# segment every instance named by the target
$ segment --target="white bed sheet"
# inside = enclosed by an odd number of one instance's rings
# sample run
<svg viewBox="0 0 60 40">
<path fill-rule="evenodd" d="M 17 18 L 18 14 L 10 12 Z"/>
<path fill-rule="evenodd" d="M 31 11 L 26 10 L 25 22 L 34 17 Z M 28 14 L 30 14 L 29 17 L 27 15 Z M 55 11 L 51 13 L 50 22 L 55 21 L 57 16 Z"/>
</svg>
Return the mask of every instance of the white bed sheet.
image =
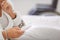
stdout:
<svg viewBox="0 0 60 40">
<path fill-rule="evenodd" d="M 23 35 L 20 37 L 12 40 L 60 40 L 60 34 L 59 36 L 60 32 L 60 17 L 54 16 L 56 17 L 47 17 L 35 16 L 23 16 L 22 18 L 26 24 L 27 25 L 30 25 L 31 27 L 25 31 L 24 35 Z M 26 27 L 27 27 L 28 26 L 26 26 Z"/>
</svg>

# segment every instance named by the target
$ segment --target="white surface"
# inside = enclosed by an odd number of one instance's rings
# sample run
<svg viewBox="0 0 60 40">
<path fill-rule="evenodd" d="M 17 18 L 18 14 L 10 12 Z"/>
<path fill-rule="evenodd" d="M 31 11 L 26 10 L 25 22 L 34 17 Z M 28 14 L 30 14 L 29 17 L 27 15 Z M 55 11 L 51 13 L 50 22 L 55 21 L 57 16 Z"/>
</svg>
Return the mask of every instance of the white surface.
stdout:
<svg viewBox="0 0 60 40">
<path fill-rule="evenodd" d="M 2 28 L 9 29 L 7 28 L 12 28 L 13 24 L 13 22 L 11 18 L 7 13 L 3 12 L 3 14 L 1 15 L 3 15 L 0 21 L 0 22 L 2 26 Z"/>
<path fill-rule="evenodd" d="M 13 23 L 12 19 L 8 14 L 4 12 L 5 13 L 5 17 L 6 15 L 7 17 L 9 21 L 9 22 L 6 28 L 4 29 L 12 28 L 13 27 Z"/>
<path fill-rule="evenodd" d="M 26 24 L 26 25 L 30 24 L 31 25 L 38 25 L 43 24 L 55 26 L 58 25 L 56 26 L 60 26 L 60 17 L 58 16 L 34 16 L 24 15 L 26 16 L 22 16 L 22 18 Z"/>
<path fill-rule="evenodd" d="M 31 26 L 29 27 L 30 28 L 26 30 L 24 34 L 24 35 L 19 38 L 13 40 L 60 40 L 60 17 L 55 16 L 54 18 L 54 16 L 50 17 L 46 17 L 42 16 L 43 17 L 39 16 L 22 16 L 22 18 L 26 24 L 27 25 Z M 27 27 L 27 26 L 26 25 L 26 27 Z"/>
<path fill-rule="evenodd" d="M 2 32 L 2 28 L 0 23 L 0 40 L 4 40 L 3 37 Z"/>
</svg>

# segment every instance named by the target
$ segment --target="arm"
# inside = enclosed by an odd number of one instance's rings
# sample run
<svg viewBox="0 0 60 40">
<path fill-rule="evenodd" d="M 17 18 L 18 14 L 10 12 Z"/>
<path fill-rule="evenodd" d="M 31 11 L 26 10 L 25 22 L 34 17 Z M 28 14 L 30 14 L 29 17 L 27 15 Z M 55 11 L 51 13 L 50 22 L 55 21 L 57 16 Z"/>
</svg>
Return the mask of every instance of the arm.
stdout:
<svg viewBox="0 0 60 40">
<path fill-rule="evenodd" d="M 14 26 L 18 26 L 21 22 L 20 13 L 16 12 L 14 12 L 12 7 L 14 7 L 10 4 L 13 4 L 9 1 L 8 0 L 9 3 L 6 2 L 8 1 L 4 1 L 2 4 L 2 9 L 10 15 L 14 22 Z"/>
</svg>

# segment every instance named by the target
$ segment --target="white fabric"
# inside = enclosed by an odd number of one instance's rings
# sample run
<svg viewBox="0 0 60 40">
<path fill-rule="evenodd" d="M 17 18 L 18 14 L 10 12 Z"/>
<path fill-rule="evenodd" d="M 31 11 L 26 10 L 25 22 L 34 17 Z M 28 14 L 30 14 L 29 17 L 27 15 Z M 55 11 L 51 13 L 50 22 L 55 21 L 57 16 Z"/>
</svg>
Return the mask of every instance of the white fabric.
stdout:
<svg viewBox="0 0 60 40">
<path fill-rule="evenodd" d="M 35 26 L 31 26 L 33 27 L 31 28 L 30 29 L 26 31 L 24 35 L 17 40 L 60 40 L 60 34 L 59 36 L 60 32 L 60 31 L 52 28 L 50 28 L 44 27 L 46 28 L 42 27 L 44 28 L 38 28 L 42 26 L 36 26 L 36 29 Z M 53 26 L 52 25 L 52 27 L 53 27 Z"/>
<path fill-rule="evenodd" d="M 16 11 L 15 14 L 16 12 L 16 18 L 14 20 L 13 18 L 14 26 L 18 26 L 21 22 L 21 19 L 20 12 Z"/>
<path fill-rule="evenodd" d="M 23 36 L 21 36 L 21 37 L 13 40 L 60 40 L 60 30 L 57 30 L 60 29 L 59 20 L 60 20 L 60 18 L 59 17 L 55 17 L 53 18 L 52 17 L 50 18 L 50 17 L 39 17 L 39 16 L 38 17 L 29 17 L 27 16 L 27 18 L 25 18 L 25 16 L 24 17 L 22 17 L 25 20 L 25 23 L 31 24 L 34 25 L 34 26 L 33 26 L 27 30 L 26 30 Z M 14 25 L 17 25 L 20 24 L 21 21 L 20 16 L 18 15 L 19 13 L 17 13 L 17 16 L 16 19 L 13 20 L 14 21 Z M 29 22 L 34 22 L 34 23 L 29 23 Z M 35 25 L 38 25 L 38 26 L 35 26 Z M 32 21 L 32 20 L 34 20 Z M 28 22 L 28 21 L 30 21 Z M 37 23 L 35 24 L 35 23 Z M 1 36 L 1 37 L 3 37 Z M 39 21 L 38 20 L 39 20 Z M 39 25 L 38 24 L 39 24 Z M 57 28 L 57 29 L 56 29 Z M 2 38 L 3 39 L 3 38 Z"/>
<path fill-rule="evenodd" d="M 0 40 L 4 40 L 3 36 L 2 35 L 2 27 L 0 23 Z"/>
<path fill-rule="evenodd" d="M 0 25 L 1 23 L 0 29 L 3 28 L 5 28 L 7 31 L 8 28 L 12 28 L 13 26 L 13 22 L 11 18 L 7 13 L 3 12 L 2 15 L 2 17 L 0 17 Z M 1 29 L 0 32 L 1 33 Z M 3 34 L 1 34 L 1 35 L 2 35 Z M 0 35 L 0 37 L 1 37 L 1 36 Z"/>
<path fill-rule="evenodd" d="M 6 13 L 2 13 L 2 17 L 0 18 L 0 22 L 3 28 L 4 27 L 5 29 L 5 26 L 6 28 L 9 23 L 8 17 L 4 14 Z"/>
<path fill-rule="evenodd" d="M 2 16 L 1 23 L 3 27 L 3 28 L 8 29 L 13 27 L 13 23 L 12 19 L 7 13 L 3 11 L 2 14 L 3 12 Z"/>
<path fill-rule="evenodd" d="M 29 25 L 31 25 L 30 28 L 25 31 L 24 35 L 18 38 L 14 39 L 15 40 L 60 40 L 60 17 L 59 16 L 57 17 L 58 16 L 53 17 L 55 16 L 49 17 L 50 16 L 47 17 L 43 16 L 45 17 L 37 16 L 23 16 L 22 18 L 27 25 L 31 24 Z"/>
</svg>

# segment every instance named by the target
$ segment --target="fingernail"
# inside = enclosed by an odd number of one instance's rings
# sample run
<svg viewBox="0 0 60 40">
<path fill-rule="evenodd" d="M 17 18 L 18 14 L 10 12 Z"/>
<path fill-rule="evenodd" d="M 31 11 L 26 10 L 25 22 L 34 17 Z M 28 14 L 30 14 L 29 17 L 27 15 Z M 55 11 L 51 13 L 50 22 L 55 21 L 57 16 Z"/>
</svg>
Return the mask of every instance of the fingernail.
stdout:
<svg viewBox="0 0 60 40">
<path fill-rule="evenodd" d="M 22 33 L 24 33 L 24 30 L 21 30 Z"/>
</svg>

